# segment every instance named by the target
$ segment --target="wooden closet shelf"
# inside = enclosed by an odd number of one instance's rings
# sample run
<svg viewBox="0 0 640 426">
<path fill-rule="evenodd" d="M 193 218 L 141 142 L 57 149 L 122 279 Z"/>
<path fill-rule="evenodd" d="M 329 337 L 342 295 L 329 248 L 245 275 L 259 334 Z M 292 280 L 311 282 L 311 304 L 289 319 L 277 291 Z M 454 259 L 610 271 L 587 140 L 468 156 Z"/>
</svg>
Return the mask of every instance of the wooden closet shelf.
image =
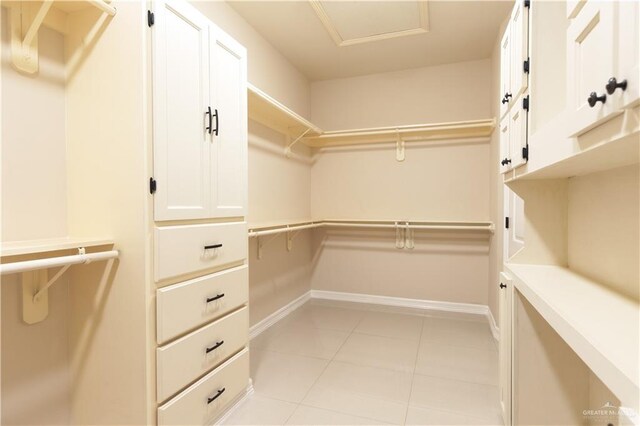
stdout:
<svg viewBox="0 0 640 426">
<path fill-rule="evenodd" d="M 620 398 L 623 404 L 636 402 L 640 393 L 639 358 L 640 305 L 635 301 L 625 297 L 592 280 L 564 267 L 548 265 L 511 264 L 507 262 L 506 267 L 515 276 L 514 283 L 518 290 L 566 342 L 595 374 Z"/>
<path fill-rule="evenodd" d="M 302 142 L 311 147 L 325 147 L 347 145 L 392 142 L 400 140 L 407 142 L 414 141 L 421 141 L 486 137 L 490 136 L 496 126 L 495 119 L 478 120 L 427 124 L 349 130 L 325 132 L 316 136 L 305 137 Z"/>
<path fill-rule="evenodd" d="M 114 241 L 110 239 L 100 238 L 77 238 L 66 237 L 59 238 L 36 240 L 13 241 L 0 243 L 0 255 L 1 257 L 33 254 L 64 250 L 68 250 L 83 247 L 87 247 L 110 246 L 114 245 Z"/>
</svg>

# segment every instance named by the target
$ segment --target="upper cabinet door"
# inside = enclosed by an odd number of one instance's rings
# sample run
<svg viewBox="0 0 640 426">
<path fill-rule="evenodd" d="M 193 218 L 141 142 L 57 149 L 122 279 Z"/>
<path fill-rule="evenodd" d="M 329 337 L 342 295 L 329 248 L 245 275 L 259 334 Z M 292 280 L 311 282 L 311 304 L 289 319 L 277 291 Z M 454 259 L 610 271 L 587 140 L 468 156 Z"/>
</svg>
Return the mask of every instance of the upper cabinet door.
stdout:
<svg viewBox="0 0 640 426">
<path fill-rule="evenodd" d="M 617 33 L 617 55 L 618 53 L 616 75 L 611 76 L 619 83 L 626 81 L 626 89 L 617 88 L 611 96 L 614 105 L 624 108 L 632 106 L 640 99 L 640 2 L 636 1 L 620 1 L 618 4 L 618 13 L 619 19 L 616 27 Z"/>
<path fill-rule="evenodd" d="M 210 29 L 208 20 L 185 1 L 175 0 L 160 0 L 154 2 L 155 23 L 152 29 L 153 51 L 153 125 L 154 177 L 158 183 L 155 195 L 154 218 L 159 221 L 164 220 L 196 219 L 209 217 L 211 208 L 211 175 L 210 156 L 211 144 L 207 137 L 205 112 L 209 106 L 210 82 L 209 57 Z"/>
<path fill-rule="evenodd" d="M 528 51 L 528 8 L 524 6 L 524 0 L 518 0 L 515 4 L 512 13 L 510 23 L 511 64 L 510 86 L 513 96 L 512 100 L 517 99 L 519 95 L 525 91 L 528 85 L 528 75 L 525 71 L 524 65 L 529 56 Z"/>
<path fill-rule="evenodd" d="M 212 106 L 217 114 L 214 118 L 214 130 L 210 136 L 212 173 L 212 217 L 237 217 L 246 215 L 247 195 L 247 156 L 248 136 L 247 127 L 248 123 L 247 112 L 247 72 L 246 49 L 226 34 L 212 26 L 211 35 L 212 58 L 211 63 L 213 80 L 212 91 Z"/>
<path fill-rule="evenodd" d="M 614 51 L 616 47 L 614 43 L 614 14 L 617 2 L 588 0 L 571 22 L 567 33 L 568 71 L 567 77 L 568 89 L 568 100 L 570 111 L 570 136 L 575 136 L 592 128 L 606 120 L 616 111 L 610 96 L 606 92 L 606 85 L 610 77 L 614 76 Z"/>
<path fill-rule="evenodd" d="M 511 79 L 511 57 L 510 30 L 508 26 L 501 41 L 501 62 L 500 67 L 501 71 L 500 76 L 500 95 L 501 99 L 500 110 L 500 117 L 503 117 L 507 112 L 509 108 L 509 104 L 512 99 L 511 87 L 510 83 Z"/>
<path fill-rule="evenodd" d="M 526 159 L 524 155 L 524 150 L 527 146 L 527 124 L 528 116 L 527 111 L 523 106 L 524 95 L 521 95 L 514 103 L 509 112 L 509 141 L 510 157 L 511 161 L 510 166 L 514 168 L 526 163 Z"/>
<path fill-rule="evenodd" d="M 510 118 L 508 115 L 502 119 L 500 123 L 500 172 L 504 173 L 511 169 L 510 148 L 510 138 L 509 134 L 510 128 Z"/>
</svg>

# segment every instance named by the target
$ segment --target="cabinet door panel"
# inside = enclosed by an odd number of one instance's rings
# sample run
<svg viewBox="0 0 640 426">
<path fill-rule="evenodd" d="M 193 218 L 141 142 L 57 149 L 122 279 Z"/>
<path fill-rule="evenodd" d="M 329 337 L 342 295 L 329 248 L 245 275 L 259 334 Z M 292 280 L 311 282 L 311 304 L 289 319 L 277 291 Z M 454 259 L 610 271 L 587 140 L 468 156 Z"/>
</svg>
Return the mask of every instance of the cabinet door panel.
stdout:
<svg viewBox="0 0 640 426">
<path fill-rule="evenodd" d="M 510 163 L 505 163 L 505 160 L 509 160 L 510 154 L 510 143 L 509 132 L 510 118 L 507 114 L 506 118 L 505 116 L 500 123 L 500 161 L 501 167 L 500 169 L 501 173 L 504 173 L 511 169 Z"/>
<path fill-rule="evenodd" d="M 617 62 L 618 66 L 615 77 L 619 81 L 627 80 L 627 87 L 625 91 L 619 89 L 611 95 L 614 105 L 621 108 L 632 106 L 640 99 L 640 2 L 636 1 L 621 1 L 618 5 L 619 10 L 618 13 L 619 19 L 617 27 L 618 58 Z"/>
<path fill-rule="evenodd" d="M 154 176 L 157 182 L 154 214 L 155 220 L 195 219 L 208 217 L 210 210 L 210 145 L 205 138 L 204 115 L 209 99 L 209 22 L 186 2 L 167 0 L 155 2 L 155 24 L 153 28 L 153 116 L 154 142 Z"/>
<path fill-rule="evenodd" d="M 215 84 L 213 88 L 215 103 L 215 107 L 218 111 L 218 134 L 211 137 L 212 150 L 211 154 L 212 168 L 212 214 L 216 217 L 244 216 L 246 212 L 247 190 L 247 102 L 246 75 L 246 49 L 219 30 L 212 30 L 212 67 Z"/>
<path fill-rule="evenodd" d="M 528 58 L 528 8 L 524 7 L 524 2 L 520 0 L 515 3 L 512 13 L 510 25 L 511 49 L 511 64 L 510 69 L 511 71 L 510 84 L 514 100 L 525 91 L 528 85 L 528 74 L 524 72 L 524 63 Z"/>
<path fill-rule="evenodd" d="M 511 108 L 509 115 L 509 139 L 511 167 L 515 168 L 525 163 L 526 161 L 523 155 L 523 150 L 527 145 L 527 121 L 528 115 L 522 104 L 524 95 L 516 100 Z"/>
<path fill-rule="evenodd" d="M 610 117 L 614 111 L 611 99 L 608 95 L 604 103 L 598 102 L 592 107 L 588 104 L 588 99 L 591 93 L 595 92 L 598 96 L 606 94 L 605 85 L 614 72 L 614 16 L 615 2 L 600 2 L 589 0 L 576 18 L 572 20 L 567 35 L 568 49 L 568 84 L 569 90 L 568 97 L 571 110 L 571 117 L 569 125 L 571 137 L 587 131 Z"/>
<path fill-rule="evenodd" d="M 501 87 L 500 96 L 501 100 L 500 107 L 500 117 L 502 117 L 508 112 L 510 102 L 503 102 L 505 95 L 511 93 L 511 89 L 510 85 L 511 75 L 510 69 L 511 63 L 510 29 L 508 26 L 501 41 L 501 64 L 500 89 Z"/>
<path fill-rule="evenodd" d="M 512 280 L 504 272 L 500 272 L 500 284 L 507 287 L 500 287 L 499 300 L 499 331 L 500 335 L 499 346 L 500 403 L 505 426 L 511 424 L 512 402 L 511 396 L 512 388 L 512 298 L 513 293 Z"/>
</svg>

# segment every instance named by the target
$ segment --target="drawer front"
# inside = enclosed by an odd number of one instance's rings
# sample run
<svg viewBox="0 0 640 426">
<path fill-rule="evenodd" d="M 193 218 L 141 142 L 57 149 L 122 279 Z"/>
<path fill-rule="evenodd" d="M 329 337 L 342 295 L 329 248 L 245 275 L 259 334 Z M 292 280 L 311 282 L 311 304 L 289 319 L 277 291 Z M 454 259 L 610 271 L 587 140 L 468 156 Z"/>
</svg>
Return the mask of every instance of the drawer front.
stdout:
<svg viewBox="0 0 640 426">
<path fill-rule="evenodd" d="M 227 264 L 241 261 L 247 258 L 247 231 L 246 222 L 238 223 L 209 224 L 180 226 L 155 227 L 155 278 L 157 282 L 182 275 L 189 274 L 214 268 Z"/>
<path fill-rule="evenodd" d="M 249 355 L 248 348 L 244 350 L 201 379 L 169 401 L 158 408 L 158 425 L 202 425 L 209 424 L 217 417 L 222 414 L 224 410 L 241 392 L 245 391 L 249 381 Z M 210 399 L 219 395 L 214 401 Z"/>
<path fill-rule="evenodd" d="M 181 334 L 194 329 L 247 303 L 248 299 L 248 265 L 238 267 L 166 287 L 157 290 L 156 302 L 157 306 L 157 342 L 161 344 Z"/>
<path fill-rule="evenodd" d="M 249 323 L 248 308 L 244 307 L 169 344 L 157 349 L 157 395 L 158 401 L 162 401 L 178 391 L 186 385 L 204 374 L 241 349 L 247 344 Z"/>
</svg>

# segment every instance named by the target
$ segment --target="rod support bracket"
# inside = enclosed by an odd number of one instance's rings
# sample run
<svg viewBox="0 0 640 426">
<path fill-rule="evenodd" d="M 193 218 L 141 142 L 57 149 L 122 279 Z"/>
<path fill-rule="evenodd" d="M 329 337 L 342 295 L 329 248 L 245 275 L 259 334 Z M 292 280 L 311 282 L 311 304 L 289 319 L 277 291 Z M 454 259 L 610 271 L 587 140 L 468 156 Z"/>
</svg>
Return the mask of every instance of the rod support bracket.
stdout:
<svg viewBox="0 0 640 426">
<path fill-rule="evenodd" d="M 401 137 L 399 129 L 396 129 L 396 160 L 399 162 L 403 162 L 405 159 L 405 142 Z"/>
</svg>

